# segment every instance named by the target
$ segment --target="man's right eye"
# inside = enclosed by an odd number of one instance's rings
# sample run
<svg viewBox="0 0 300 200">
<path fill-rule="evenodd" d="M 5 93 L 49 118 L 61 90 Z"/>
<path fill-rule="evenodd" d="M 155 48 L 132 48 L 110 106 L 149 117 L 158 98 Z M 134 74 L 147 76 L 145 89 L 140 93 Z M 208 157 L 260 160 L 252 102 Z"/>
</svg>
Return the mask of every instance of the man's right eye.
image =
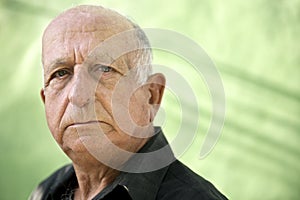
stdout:
<svg viewBox="0 0 300 200">
<path fill-rule="evenodd" d="M 62 78 L 70 73 L 68 72 L 70 71 L 63 69 L 57 71 L 53 74 L 52 78 Z"/>
</svg>

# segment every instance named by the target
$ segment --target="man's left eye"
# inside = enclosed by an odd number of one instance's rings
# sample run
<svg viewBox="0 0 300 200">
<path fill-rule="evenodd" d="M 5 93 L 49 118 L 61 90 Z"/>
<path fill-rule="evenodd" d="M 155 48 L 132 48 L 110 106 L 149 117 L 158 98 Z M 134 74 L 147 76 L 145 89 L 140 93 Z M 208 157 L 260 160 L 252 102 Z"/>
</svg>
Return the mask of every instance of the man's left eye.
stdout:
<svg viewBox="0 0 300 200">
<path fill-rule="evenodd" d="M 96 71 L 97 70 L 101 72 L 104 72 L 105 73 L 113 71 L 113 68 L 109 66 L 101 65 L 97 65 L 96 67 Z"/>
</svg>

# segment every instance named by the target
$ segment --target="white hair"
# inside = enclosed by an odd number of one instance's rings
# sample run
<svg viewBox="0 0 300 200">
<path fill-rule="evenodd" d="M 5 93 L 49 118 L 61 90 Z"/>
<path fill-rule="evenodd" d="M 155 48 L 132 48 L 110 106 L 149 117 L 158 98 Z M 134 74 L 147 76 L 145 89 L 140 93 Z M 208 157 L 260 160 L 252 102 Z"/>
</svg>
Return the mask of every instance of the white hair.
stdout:
<svg viewBox="0 0 300 200">
<path fill-rule="evenodd" d="M 131 22 L 134 26 L 138 44 L 139 48 L 134 52 L 134 56 L 132 59 L 133 64 L 132 69 L 134 69 L 136 82 L 139 84 L 144 84 L 152 73 L 152 57 L 153 59 L 150 43 L 145 33 L 144 32 L 138 25 Z"/>
</svg>

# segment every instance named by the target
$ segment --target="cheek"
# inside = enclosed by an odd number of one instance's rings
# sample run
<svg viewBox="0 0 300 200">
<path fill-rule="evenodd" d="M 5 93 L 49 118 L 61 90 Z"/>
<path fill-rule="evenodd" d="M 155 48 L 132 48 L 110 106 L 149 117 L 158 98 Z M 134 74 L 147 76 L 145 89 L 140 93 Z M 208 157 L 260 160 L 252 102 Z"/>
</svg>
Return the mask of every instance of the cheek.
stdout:
<svg viewBox="0 0 300 200">
<path fill-rule="evenodd" d="M 56 141 L 59 134 L 60 123 L 62 119 L 66 106 L 66 99 L 64 94 L 62 93 L 46 92 L 45 95 L 45 109 L 48 126 L 52 134 L 55 137 Z"/>
<path fill-rule="evenodd" d="M 95 94 L 94 104 L 94 108 L 93 108 L 96 114 L 99 119 L 103 118 L 107 118 L 110 116 L 112 116 L 112 108 L 111 110 L 112 104 L 111 106 L 112 100 L 111 102 L 112 96 L 112 91 L 102 86 L 98 86 L 96 91 Z"/>
<path fill-rule="evenodd" d="M 46 117 L 48 126 L 50 131 L 57 142 L 58 137 L 57 139 L 57 133 L 58 132 L 57 127 L 57 113 L 53 110 L 53 106 L 51 104 L 49 105 L 50 104 L 45 104 L 46 110 L 45 108 L 46 113 Z"/>
<path fill-rule="evenodd" d="M 150 112 L 149 105 L 143 97 L 139 97 L 135 95 L 133 95 L 130 100 L 129 107 L 129 112 L 132 119 L 138 126 L 144 126 L 149 124 L 150 120 Z"/>
</svg>

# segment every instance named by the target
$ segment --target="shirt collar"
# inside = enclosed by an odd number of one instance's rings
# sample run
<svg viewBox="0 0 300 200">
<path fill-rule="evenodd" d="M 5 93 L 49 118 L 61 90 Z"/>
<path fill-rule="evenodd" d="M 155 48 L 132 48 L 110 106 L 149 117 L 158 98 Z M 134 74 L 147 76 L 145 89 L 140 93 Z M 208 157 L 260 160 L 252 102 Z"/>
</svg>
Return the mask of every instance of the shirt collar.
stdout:
<svg viewBox="0 0 300 200">
<path fill-rule="evenodd" d="M 162 168 L 154 171 L 143 173 L 132 173 L 122 172 L 120 175 L 119 184 L 127 187 L 130 195 L 134 200 L 138 199 L 149 200 L 155 199 L 159 189 L 161 183 L 168 169 L 168 165 Z M 155 127 L 155 131 L 156 135 L 151 138 L 141 149 L 138 153 L 144 153 L 156 151 L 169 144 L 168 143 L 162 132 L 162 131 L 159 127 Z M 169 155 L 167 156 L 175 159 L 173 154 L 169 146 L 167 146 L 168 150 L 167 152 Z"/>
</svg>

